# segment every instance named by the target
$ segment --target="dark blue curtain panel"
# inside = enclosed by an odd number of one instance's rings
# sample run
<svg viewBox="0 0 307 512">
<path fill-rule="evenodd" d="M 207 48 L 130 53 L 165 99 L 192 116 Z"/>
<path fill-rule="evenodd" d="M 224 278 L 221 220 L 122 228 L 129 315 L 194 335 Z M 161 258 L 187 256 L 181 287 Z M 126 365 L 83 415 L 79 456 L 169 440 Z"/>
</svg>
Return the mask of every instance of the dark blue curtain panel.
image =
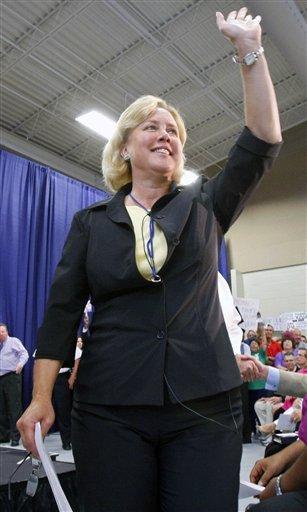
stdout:
<svg viewBox="0 0 307 512">
<path fill-rule="evenodd" d="M 32 355 L 35 349 L 37 330 L 42 321 L 49 290 L 54 272 L 61 255 L 63 245 L 75 212 L 107 197 L 107 193 L 78 181 L 53 170 L 6 151 L 0 149 L 0 289 L 0 321 L 8 324 L 10 334 L 19 338 L 27 348 L 30 358 L 23 371 L 24 406 L 29 403 L 31 396 L 33 359 Z"/>
</svg>

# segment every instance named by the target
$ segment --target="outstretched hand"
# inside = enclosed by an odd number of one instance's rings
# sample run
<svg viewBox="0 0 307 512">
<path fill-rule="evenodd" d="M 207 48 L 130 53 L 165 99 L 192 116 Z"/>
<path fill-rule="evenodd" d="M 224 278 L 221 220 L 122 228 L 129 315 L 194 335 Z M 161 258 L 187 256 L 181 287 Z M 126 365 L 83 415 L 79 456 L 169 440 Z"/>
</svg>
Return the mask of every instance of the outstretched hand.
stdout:
<svg viewBox="0 0 307 512">
<path fill-rule="evenodd" d="M 236 46 L 240 45 L 240 41 L 248 41 L 255 44 L 255 48 L 260 45 L 261 41 L 261 25 L 260 27 L 261 16 L 252 17 L 252 15 L 247 14 L 247 8 L 243 7 L 238 11 L 231 11 L 225 20 L 223 13 L 219 12 L 216 12 L 216 19 L 218 28 L 223 35 L 230 40 Z"/>
</svg>

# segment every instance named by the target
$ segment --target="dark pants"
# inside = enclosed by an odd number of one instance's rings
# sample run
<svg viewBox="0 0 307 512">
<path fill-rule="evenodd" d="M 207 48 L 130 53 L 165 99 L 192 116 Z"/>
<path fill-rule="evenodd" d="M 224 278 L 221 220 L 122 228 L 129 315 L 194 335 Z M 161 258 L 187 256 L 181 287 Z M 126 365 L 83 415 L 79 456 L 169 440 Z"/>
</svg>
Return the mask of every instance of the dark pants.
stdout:
<svg viewBox="0 0 307 512">
<path fill-rule="evenodd" d="M 168 403 L 161 407 L 149 406 L 92 406 L 78 403 L 74 404 L 72 415 L 72 440 L 82 512 L 236 512 L 238 503 L 239 473 L 242 448 L 242 437 L 241 432 L 242 422 L 240 388 L 205 399 L 187 402 L 186 406 L 218 423 L 204 419 L 180 405 Z"/>
<path fill-rule="evenodd" d="M 16 427 L 16 423 L 18 420 L 22 413 L 22 405 L 21 401 L 22 385 L 21 375 L 12 372 L 0 377 L 0 421 L 2 436 L 7 428 L 7 423 L 9 423 L 9 436 L 12 441 L 19 441 L 20 435 Z"/>
<path fill-rule="evenodd" d="M 281 496 L 276 496 L 263 501 L 258 504 L 254 505 L 250 505 L 248 509 L 251 512 L 306 512 L 307 508 L 307 490 L 303 491 L 299 491 L 286 493 Z"/>
<path fill-rule="evenodd" d="M 247 382 L 242 384 L 241 389 L 242 402 L 243 422 L 243 443 L 250 442 L 251 442 L 251 432 L 252 434 L 249 407 L 249 399 L 248 388 L 248 384 Z"/>
<path fill-rule="evenodd" d="M 58 426 L 63 446 L 71 442 L 71 421 L 72 399 L 72 391 L 69 389 L 68 380 L 70 376 L 70 372 L 63 373 L 59 373 L 59 374 L 56 380 L 53 392 L 53 403 L 55 411 L 56 419 Z"/>
</svg>

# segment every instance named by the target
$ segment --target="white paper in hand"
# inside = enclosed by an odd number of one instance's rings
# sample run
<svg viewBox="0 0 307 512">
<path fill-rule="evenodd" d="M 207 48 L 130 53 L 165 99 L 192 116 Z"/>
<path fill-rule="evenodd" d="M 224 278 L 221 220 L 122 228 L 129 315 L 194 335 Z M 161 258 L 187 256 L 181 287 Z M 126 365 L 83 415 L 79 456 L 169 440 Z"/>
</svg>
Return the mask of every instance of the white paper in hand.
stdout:
<svg viewBox="0 0 307 512">
<path fill-rule="evenodd" d="M 41 432 L 41 427 L 39 422 L 35 424 L 35 441 L 37 450 L 39 455 L 47 477 L 51 487 L 53 494 L 60 512 L 73 512 L 65 495 L 63 491 L 59 481 L 52 462 L 45 448 Z"/>
<path fill-rule="evenodd" d="M 284 413 L 279 416 L 277 424 L 277 429 L 281 431 L 283 431 L 294 432 L 296 428 L 296 423 L 291 420 L 291 416 L 287 414 Z"/>
<path fill-rule="evenodd" d="M 240 482 L 239 499 L 242 499 L 259 495 L 264 489 L 264 487 L 256 484 L 254 484 L 248 481 L 241 480 Z"/>
</svg>

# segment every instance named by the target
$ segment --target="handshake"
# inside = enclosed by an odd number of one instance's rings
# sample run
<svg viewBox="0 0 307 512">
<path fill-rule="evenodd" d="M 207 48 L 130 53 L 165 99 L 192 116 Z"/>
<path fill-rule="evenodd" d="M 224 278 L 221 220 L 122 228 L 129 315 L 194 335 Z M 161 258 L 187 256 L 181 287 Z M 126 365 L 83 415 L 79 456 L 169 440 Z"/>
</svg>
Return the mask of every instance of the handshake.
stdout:
<svg viewBox="0 0 307 512">
<path fill-rule="evenodd" d="M 255 357 L 247 355 L 239 355 L 239 354 L 235 356 L 241 376 L 244 382 L 249 382 L 255 380 L 266 380 L 268 375 L 269 367 L 263 364 Z"/>
</svg>

